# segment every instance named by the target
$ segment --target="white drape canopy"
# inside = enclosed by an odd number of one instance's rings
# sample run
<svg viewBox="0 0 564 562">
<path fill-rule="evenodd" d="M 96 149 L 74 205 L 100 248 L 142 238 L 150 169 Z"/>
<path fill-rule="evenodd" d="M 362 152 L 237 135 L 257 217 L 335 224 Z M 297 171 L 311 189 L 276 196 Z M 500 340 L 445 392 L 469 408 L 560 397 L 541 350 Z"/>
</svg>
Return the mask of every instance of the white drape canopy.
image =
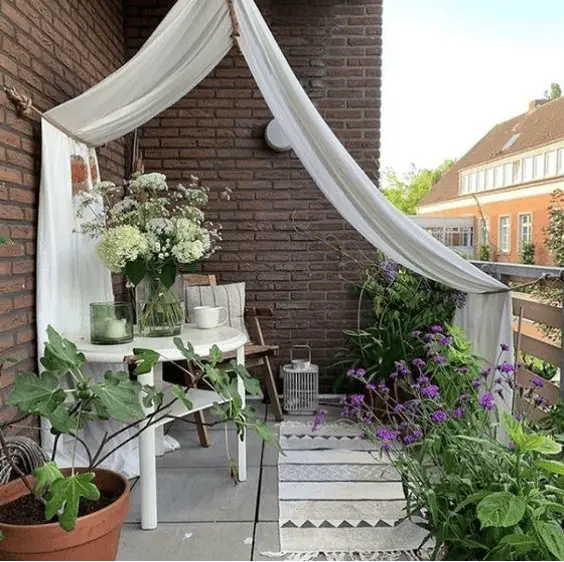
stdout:
<svg viewBox="0 0 564 562">
<path fill-rule="evenodd" d="M 240 31 L 239 46 L 270 109 L 284 130 L 295 152 L 320 189 L 343 217 L 366 239 L 393 259 L 418 273 L 470 294 L 467 305 L 457 319 L 474 344 L 475 352 L 494 361 L 501 342 L 512 346 L 511 298 L 505 287 L 444 246 L 392 206 L 353 159 L 322 118 L 300 85 L 253 0 L 233 0 Z M 47 119 L 91 145 L 104 144 L 133 130 L 175 103 L 198 84 L 217 65 L 233 46 L 232 27 L 227 0 L 179 0 L 137 55 L 106 79 L 83 94 L 48 112 Z M 40 198 L 38 253 L 38 333 L 40 340 L 48 323 L 63 331 L 74 331 L 84 323 L 88 303 L 108 298 L 109 272 L 94 258 L 91 242 L 85 237 L 70 234 L 68 220 L 60 222 L 53 219 L 73 208 L 70 174 L 56 171 L 66 164 L 62 157 L 60 132 L 44 124 L 42 184 Z M 68 280 L 73 267 L 69 260 L 85 264 L 89 273 L 78 282 Z M 68 297 L 77 305 L 72 309 L 62 304 Z M 53 287 L 71 287 L 67 296 Z M 82 311 L 81 321 L 77 319 L 77 310 Z"/>
</svg>

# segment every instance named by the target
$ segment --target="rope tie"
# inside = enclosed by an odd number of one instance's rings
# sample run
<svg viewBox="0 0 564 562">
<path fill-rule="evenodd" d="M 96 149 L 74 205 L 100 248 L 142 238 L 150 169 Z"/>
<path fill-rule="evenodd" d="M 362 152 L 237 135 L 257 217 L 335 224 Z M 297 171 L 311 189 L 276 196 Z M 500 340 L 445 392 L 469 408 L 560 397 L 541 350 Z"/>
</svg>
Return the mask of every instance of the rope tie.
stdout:
<svg viewBox="0 0 564 562">
<path fill-rule="evenodd" d="M 234 40 L 238 40 L 240 36 L 240 29 L 238 20 L 235 11 L 234 0 L 227 0 L 228 2 L 229 13 L 231 21 L 232 27 L 232 31 L 231 36 Z"/>
</svg>

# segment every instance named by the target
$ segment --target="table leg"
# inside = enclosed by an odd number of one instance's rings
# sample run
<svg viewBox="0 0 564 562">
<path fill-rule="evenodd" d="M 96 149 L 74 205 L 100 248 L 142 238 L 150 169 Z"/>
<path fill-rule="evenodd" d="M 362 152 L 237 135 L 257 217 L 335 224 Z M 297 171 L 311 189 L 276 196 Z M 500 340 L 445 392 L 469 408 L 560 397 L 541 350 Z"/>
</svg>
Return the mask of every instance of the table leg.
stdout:
<svg viewBox="0 0 564 562">
<path fill-rule="evenodd" d="M 140 482 L 139 483 L 141 491 L 141 528 L 145 530 L 155 529 L 157 526 L 157 504 L 156 481 L 155 427 L 150 427 L 141 433 L 139 437 Z M 154 370 L 144 375 L 140 375 L 138 379 L 141 384 L 153 385 L 155 377 Z M 152 412 L 154 408 L 146 408 L 142 405 L 144 412 L 148 414 Z"/>
<path fill-rule="evenodd" d="M 243 438 L 237 440 L 238 444 L 238 461 L 239 481 L 246 481 L 247 477 L 247 462 L 246 439 L 246 430 L 243 430 Z M 238 392 L 241 398 L 242 404 L 242 408 L 244 408 L 246 403 L 245 389 L 242 379 L 238 376 Z M 236 359 L 238 364 L 243 365 L 245 364 L 245 349 L 243 345 L 237 349 Z"/>
</svg>

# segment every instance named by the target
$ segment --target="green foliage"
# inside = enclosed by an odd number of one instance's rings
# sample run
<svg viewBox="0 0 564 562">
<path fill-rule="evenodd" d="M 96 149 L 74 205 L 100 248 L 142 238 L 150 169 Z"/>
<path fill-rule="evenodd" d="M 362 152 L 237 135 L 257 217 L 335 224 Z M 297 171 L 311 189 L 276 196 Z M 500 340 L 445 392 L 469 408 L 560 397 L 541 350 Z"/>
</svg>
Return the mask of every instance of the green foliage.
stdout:
<svg viewBox="0 0 564 562">
<path fill-rule="evenodd" d="M 524 499 L 509 492 L 496 492 L 487 495 L 478 504 L 476 508 L 477 515 L 483 528 L 488 527 L 512 527 L 518 524 L 522 519 L 525 514 L 527 504 Z"/>
<path fill-rule="evenodd" d="M 455 162 L 452 160 L 445 160 L 441 165 L 434 169 L 426 169 L 418 170 L 413 166 L 404 179 L 400 179 L 396 173 L 392 170 L 388 170 L 385 177 L 386 184 L 382 192 L 391 203 L 405 214 L 412 215 L 416 214 L 418 205 L 424 196 L 428 194 L 432 187 Z"/>
<path fill-rule="evenodd" d="M 172 398 L 166 398 L 160 389 L 139 383 L 136 377 L 150 372 L 160 358 L 159 354 L 149 349 L 135 349 L 133 357 L 126 358 L 127 362 L 134 362 L 134 377 L 125 371 L 107 371 L 101 381 L 96 382 L 84 376 L 82 369 L 85 359 L 75 346 L 50 327 L 47 332 L 48 340 L 45 345 L 45 356 L 40 360 L 45 370 L 40 374 L 24 373 L 17 376 L 8 403 L 19 408 L 25 413 L 44 417 L 51 423 L 54 432 L 68 434 L 77 439 L 77 433 L 91 421 L 113 419 L 123 422 L 130 422 L 130 428 L 137 427 L 140 421 L 147 420 L 138 431 L 137 435 L 153 424 L 170 418 L 170 407 L 179 400 L 188 411 L 194 407 L 188 389 L 173 384 L 171 388 Z M 274 435 L 262 420 L 258 420 L 251 408 L 243 408 L 238 381 L 242 380 L 244 389 L 251 394 L 260 394 L 260 385 L 241 364 L 224 365 L 221 351 L 216 347 L 212 348 L 208 359 L 198 356 L 191 345 L 176 338 L 175 343 L 184 356 L 194 367 L 194 372 L 189 373 L 195 386 L 206 386 L 218 393 L 223 402 L 214 405 L 221 421 L 234 421 L 240 437 L 248 430 L 255 430 L 268 444 L 277 445 Z M 43 498 L 46 504 L 46 521 L 58 515 L 61 526 L 68 531 L 74 529 L 81 498 L 96 500 L 100 494 L 93 481 L 95 468 L 106 459 L 108 445 L 115 451 L 127 441 L 117 445 L 112 442 L 122 431 L 107 435 L 97 451 L 86 450 L 91 463 L 86 472 L 76 473 L 74 465 L 70 476 L 65 476 L 52 461 L 37 468 L 34 474 L 36 478 L 34 493 Z M 141 405 L 154 410 L 147 415 Z"/>
<path fill-rule="evenodd" d="M 533 242 L 527 241 L 529 242 L 524 242 L 521 248 L 520 253 L 521 264 L 532 265 L 535 263 L 535 246 Z"/>
<path fill-rule="evenodd" d="M 556 190 L 552 193 L 551 202 L 549 209 L 549 223 L 545 230 L 546 244 L 551 254 L 556 265 L 560 267 L 564 266 L 564 192 L 561 190 Z"/>
<path fill-rule="evenodd" d="M 479 258 L 477 258 L 481 261 L 491 261 L 491 252 L 489 243 L 485 243 L 480 245 L 479 250 Z"/>
<path fill-rule="evenodd" d="M 416 330 L 424 330 L 432 325 L 452 322 L 456 308 L 464 304 L 466 296 L 441 284 L 423 277 L 385 258 L 383 254 L 378 253 L 374 263 L 364 268 L 359 297 L 359 309 L 365 309 L 370 306 L 370 322 L 368 326 L 345 331 L 347 347 L 336 354 L 334 366 L 341 368 L 341 375 L 336 379 L 335 392 L 351 390 L 345 373 L 351 368 L 361 368 L 366 370 L 371 378 L 381 379 L 386 378 L 395 370 L 395 362 L 404 359 L 408 361 L 421 353 L 422 343 L 412 333 Z"/>
<path fill-rule="evenodd" d="M 552 380 L 556 375 L 558 370 L 556 366 L 539 358 L 526 354 L 522 354 L 521 361 L 524 367 L 530 371 L 546 380 Z"/>
<path fill-rule="evenodd" d="M 549 100 L 552 100 L 557 99 L 561 97 L 562 93 L 561 87 L 559 83 L 554 82 L 550 84 L 550 90 L 546 90 L 545 93 L 545 98 Z"/>
</svg>

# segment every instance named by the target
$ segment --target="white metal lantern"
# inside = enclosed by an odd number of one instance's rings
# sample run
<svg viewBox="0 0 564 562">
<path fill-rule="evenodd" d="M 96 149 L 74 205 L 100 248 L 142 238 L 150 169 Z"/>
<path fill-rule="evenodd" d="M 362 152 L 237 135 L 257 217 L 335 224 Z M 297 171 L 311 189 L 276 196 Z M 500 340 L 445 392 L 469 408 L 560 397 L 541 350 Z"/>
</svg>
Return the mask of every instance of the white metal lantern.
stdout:
<svg viewBox="0 0 564 562">
<path fill-rule="evenodd" d="M 319 390 L 319 367 L 311 363 L 311 349 L 309 345 L 294 345 L 291 350 L 291 363 L 281 366 L 280 370 L 284 386 L 284 408 L 287 413 L 294 413 L 310 414 L 316 412 L 318 408 Z M 307 350 L 307 359 L 301 359 L 295 358 L 294 353 L 297 349 Z"/>
</svg>

